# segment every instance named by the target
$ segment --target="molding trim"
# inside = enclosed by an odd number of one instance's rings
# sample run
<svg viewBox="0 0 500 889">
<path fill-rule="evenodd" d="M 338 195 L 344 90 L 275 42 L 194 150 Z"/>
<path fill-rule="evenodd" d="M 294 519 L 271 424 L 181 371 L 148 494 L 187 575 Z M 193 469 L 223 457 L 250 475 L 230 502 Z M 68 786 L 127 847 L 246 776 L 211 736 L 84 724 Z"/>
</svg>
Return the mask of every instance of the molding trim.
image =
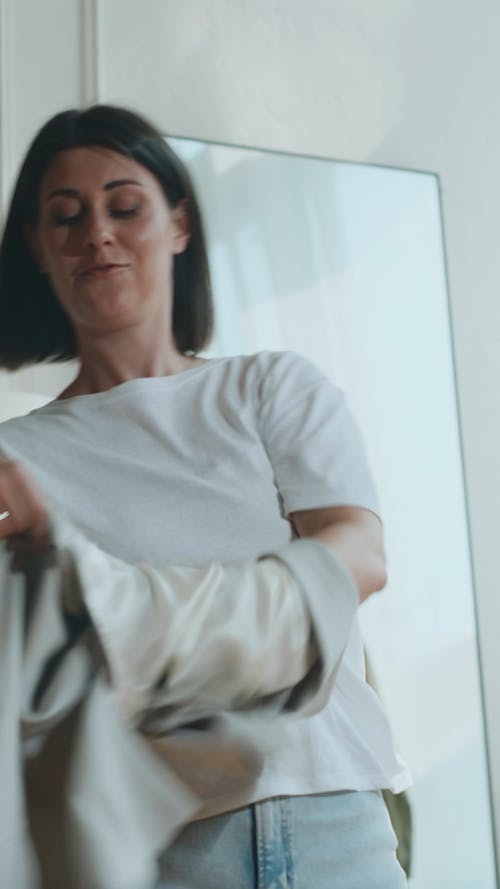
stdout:
<svg viewBox="0 0 500 889">
<path fill-rule="evenodd" d="M 101 59 L 99 33 L 99 0 L 80 0 L 80 32 L 81 36 L 80 49 L 81 87 L 80 94 L 82 106 L 94 104 L 100 101 L 102 85 L 101 80 Z"/>
<path fill-rule="evenodd" d="M 11 17 L 10 0 L 0 0 L 0 214 L 3 218 L 7 202 L 10 186 L 10 180 L 12 169 L 12 149 L 11 136 L 13 121 L 10 83 L 11 33 Z"/>
</svg>

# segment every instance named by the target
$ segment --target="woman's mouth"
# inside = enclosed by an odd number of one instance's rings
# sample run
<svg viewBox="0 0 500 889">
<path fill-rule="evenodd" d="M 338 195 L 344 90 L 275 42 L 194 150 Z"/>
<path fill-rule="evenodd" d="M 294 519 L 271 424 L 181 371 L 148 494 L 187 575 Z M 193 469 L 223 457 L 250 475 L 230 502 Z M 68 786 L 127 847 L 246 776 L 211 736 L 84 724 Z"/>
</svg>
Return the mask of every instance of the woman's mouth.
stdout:
<svg viewBox="0 0 500 889">
<path fill-rule="evenodd" d="M 87 277 L 96 278 L 105 277 L 122 271 L 128 266 L 121 264 L 117 264 L 110 263 L 106 264 L 98 264 L 87 268 L 80 273 L 80 277 Z"/>
</svg>

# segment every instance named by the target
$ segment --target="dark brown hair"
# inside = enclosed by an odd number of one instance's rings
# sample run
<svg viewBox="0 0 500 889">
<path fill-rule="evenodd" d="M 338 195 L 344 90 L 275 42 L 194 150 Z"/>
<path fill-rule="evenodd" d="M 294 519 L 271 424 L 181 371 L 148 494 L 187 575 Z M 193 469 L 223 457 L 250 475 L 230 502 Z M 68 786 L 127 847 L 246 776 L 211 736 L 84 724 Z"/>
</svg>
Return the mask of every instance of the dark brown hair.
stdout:
<svg viewBox="0 0 500 889">
<path fill-rule="evenodd" d="M 76 356 L 76 344 L 73 329 L 54 292 L 47 276 L 40 273 L 26 241 L 25 228 L 37 221 L 39 188 L 44 172 L 56 154 L 69 148 L 99 146 L 119 152 L 147 168 L 158 180 L 171 208 L 183 199 L 188 207 L 191 235 L 186 251 L 174 257 L 173 332 L 177 347 L 181 353 L 197 353 L 208 343 L 212 332 L 213 312 L 207 254 L 201 214 L 190 177 L 183 163 L 167 144 L 161 132 L 145 119 L 129 110 L 107 105 L 95 105 L 89 108 L 67 110 L 52 117 L 37 134 L 28 150 L 15 185 L 0 247 L 0 366 L 11 370 L 33 362 L 66 360 Z"/>
</svg>

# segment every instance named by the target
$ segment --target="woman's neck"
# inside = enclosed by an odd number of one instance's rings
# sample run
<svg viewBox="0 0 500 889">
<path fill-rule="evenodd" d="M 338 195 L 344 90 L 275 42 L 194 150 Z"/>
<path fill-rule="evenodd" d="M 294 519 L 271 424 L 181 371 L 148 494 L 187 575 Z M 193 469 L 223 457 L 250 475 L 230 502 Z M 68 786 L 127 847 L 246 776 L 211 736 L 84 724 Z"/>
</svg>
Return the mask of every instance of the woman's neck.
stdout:
<svg viewBox="0 0 500 889">
<path fill-rule="evenodd" d="M 114 337 L 113 343 L 108 338 L 79 342 L 80 369 L 75 379 L 57 398 L 62 399 L 78 395 L 89 394 L 105 391 L 131 379 L 166 376 L 184 371 L 204 362 L 205 359 L 180 353 L 172 340 L 156 345 L 149 340 L 146 344 L 133 337 Z"/>
</svg>

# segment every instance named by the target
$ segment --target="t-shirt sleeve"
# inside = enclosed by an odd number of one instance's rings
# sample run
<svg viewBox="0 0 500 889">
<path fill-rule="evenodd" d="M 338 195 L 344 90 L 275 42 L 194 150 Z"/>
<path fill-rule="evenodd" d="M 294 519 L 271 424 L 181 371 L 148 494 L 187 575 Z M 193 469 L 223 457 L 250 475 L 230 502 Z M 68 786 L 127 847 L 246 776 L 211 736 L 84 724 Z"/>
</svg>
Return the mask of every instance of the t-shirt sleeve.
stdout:
<svg viewBox="0 0 500 889">
<path fill-rule="evenodd" d="M 347 505 L 363 507 L 379 514 L 378 498 L 366 457 L 364 445 L 359 428 L 347 404 L 343 391 L 334 385 L 307 359 L 294 352 L 271 353 L 261 381 L 259 408 L 260 433 L 271 463 L 286 516 L 297 510 Z"/>
</svg>

